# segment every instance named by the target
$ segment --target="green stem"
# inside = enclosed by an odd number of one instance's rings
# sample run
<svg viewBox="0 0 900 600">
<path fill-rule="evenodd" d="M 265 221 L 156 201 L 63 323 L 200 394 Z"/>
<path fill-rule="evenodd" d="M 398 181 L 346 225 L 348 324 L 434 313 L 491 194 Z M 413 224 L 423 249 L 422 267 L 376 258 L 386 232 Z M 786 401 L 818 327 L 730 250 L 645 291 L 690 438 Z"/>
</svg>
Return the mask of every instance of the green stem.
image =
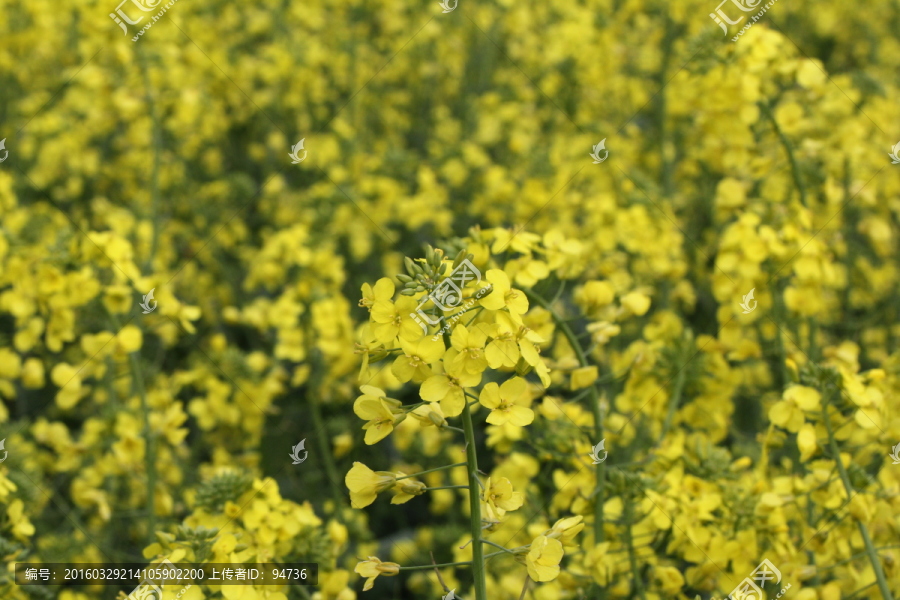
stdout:
<svg viewBox="0 0 900 600">
<path fill-rule="evenodd" d="M 857 520 L 858 526 L 865 545 L 867 554 L 872 565 L 883 600 L 892 600 L 892 596 L 879 558 L 868 530 L 863 520 Z M 854 494 L 848 474 L 842 462 L 839 449 L 828 414 L 828 402 L 824 402 L 822 409 L 822 416 L 828 435 L 830 448 L 848 498 L 848 504 Z"/>
<path fill-rule="evenodd" d="M 481 538 L 482 526 L 480 500 L 480 484 L 477 473 L 478 469 L 476 453 L 474 430 L 470 407 L 466 404 L 463 409 L 462 416 L 466 441 L 466 454 L 468 466 L 469 486 L 470 520 L 472 539 L 474 591 L 476 600 L 487 600 L 484 554 Z"/>
<path fill-rule="evenodd" d="M 144 423 L 143 434 L 145 441 L 145 469 L 147 473 L 147 503 L 148 535 L 149 543 L 153 543 L 155 539 L 155 489 L 156 479 L 155 456 L 155 441 L 152 434 L 150 423 L 150 413 L 142 371 L 138 358 L 138 352 L 129 353 L 129 358 L 133 373 L 133 384 L 140 397 Z"/>
<path fill-rule="evenodd" d="M 549 312 L 560 330 L 566 338 L 575 353 L 580 366 L 588 366 L 587 358 L 576 337 L 569 326 L 543 297 L 531 290 L 524 290 L 527 296 L 538 303 Z M 595 466 L 595 475 L 597 483 L 597 492 L 594 502 L 594 544 L 600 544 L 604 539 L 603 523 L 604 519 L 604 491 L 606 476 L 606 460 Z M 594 419 L 594 430 L 595 442 L 604 439 L 604 433 L 603 418 L 596 386 L 592 384 L 590 388 L 590 406 Z"/>
<path fill-rule="evenodd" d="M 771 123 L 775 132 L 785 149 L 788 156 L 794 182 L 800 194 L 801 203 L 805 208 L 807 207 L 806 190 L 801 178 L 799 168 L 794 155 L 793 148 L 790 142 L 781 130 L 768 104 L 761 102 L 760 105 Z"/>
<path fill-rule="evenodd" d="M 817 339 L 818 325 L 816 317 L 809 317 L 808 322 L 808 334 L 809 356 L 812 361 L 816 361 L 819 360 L 818 356 L 818 346 Z"/>
<path fill-rule="evenodd" d="M 472 565 L 472 561 L 464 561 L 462 562 L 458 562 L 438 564 L 421 565 L 417 566 L 400 567 L 400 571 L 420 570 L 449 567 Z"/>
<path fill-rule="evenodd" d="M 465 485 L 450 485 L 452 486 L 429 487 L 424 488 L 427 491 L 442 490 L 453 489 L 468 489 L 469 486 Z"/>
<path fill-rule="evenodd" d="M 646 600 L 644 589 L 637 562 L 637 559 L 634 547 L 631 528 L 634 514 L 633 497 L 624 497 L 625 521 L 624 527 L 625 533 L 625 540 L 627 545 L 630 565 L 635 588 L 641 600 Z"/>
<path fill-rule="evenodd" d="M 341 491 L 336 482 L 341 481 L 334 463 L 331 450 L 329 446 L 320 406 L 317 398 L 318 394 L 312 392 L 308 397 L 310 404 L 315 430 L 321 434 L 317 436 L 317 442 L 327 476 L 335 501 L 335 514 L 340 522 L 342 520 L 342 507 L 344 500 Z"/>
<path fill-rule="evenodd" d="M 670 400 L 668 409 L 662 432 L 660 438 L 660 444 L 664 439 L 670 427 L 682 395 L 686 371 L 686 367 L 683 367 L 678 373 L 676 377 L 675 387 L 672 396 Z"/>
<path fill-rule="evenodd" d="M 442 470 L 448 469 L 460 466 L 464 466 L 469 463 L 464 462 L 456 463 L 449 465 L 434 468 L 426 470 L 410 475 L 406 475 L 402 477 L 397 477 L 397 481 L 413 477 L 417 477 L 421 475 Z"/>
<path fill-rule="evenodd" d="M 787 356 L 784 341 L 784 336 L 781 327 L 776 327 L 777 331 L 776 335 L 779 355 L 780 369 L 782 380 L 781 384 L 782 390 L 785 390 L 791 380 L 786 362 Z M 783 301 L 783 286 L 777 285 L 777 295 L 774 301 L 778 322 L 781 323 L 786 323 Z"/>
<path fill-rule="evenodd" d="M 808 550 L 807 555 L 810 565 L 812 565 L 815 570 L 813 581 L 816 587 L 821 586 L 821 580 L 819 571 L 816 560 L 815 553 L 813 550 Z M 813 525 L 813 501 L 810 493 L 806 493 L 807 507 L 807 523 L 811 528 Z"/>
<path fill-rule="evenodd" d="M 491 541 L 485 539 L 481 539 L 482 543 L 488 544 L 497 548 L 498 548 L 504 552 L 513 553 L 513 551 Z"/>
<path fill-rule="evenodd" d="M 159 189 L 160 156 L 162 147 L 161 128 L 151 90 L 151 84 L 144 54 L 139 50 L 138 55 L 145 88 L 145 96 L 149 109 L 149 114 L 152 126 L 153 163 L 151 173 L 151 208 L 153 229 L 150 253 L 145 262 L 144 271 L 149 273 L 152 269 L 152 262 L 157 250 L 159 233 L 158 215 L 160 194 Z"/>
</svg>

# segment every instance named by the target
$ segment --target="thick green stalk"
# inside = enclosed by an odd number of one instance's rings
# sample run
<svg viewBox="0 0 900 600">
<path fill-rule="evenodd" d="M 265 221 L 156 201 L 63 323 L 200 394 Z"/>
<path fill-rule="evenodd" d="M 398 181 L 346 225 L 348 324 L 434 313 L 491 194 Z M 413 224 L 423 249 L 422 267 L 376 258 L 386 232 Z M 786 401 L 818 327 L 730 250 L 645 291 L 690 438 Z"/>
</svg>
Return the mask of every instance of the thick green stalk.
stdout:
<svg viewBox="0 0 900 600">
<path fill-rule="evenodd" d="M 142 373 L 137 352 L 131 352 L 129 357 L 133 373 L 133 384 L 140 397 L 144 421 L 143 436 L 145 440 L 145 469 L 147 473 L 147 500 L 148 538 L 152 544 L 155 540 L 155 490 L 156 478 L 155 455 L 155 443 L 150 424 L 150 412 Z"/>
<path fill-rule="evenodd" d="M 779 126 L 775 117 L 768 104 L 761 102 L 760 105 L 764 114 L 766 115 L 772 125 L 775 132 L 784 147 L 790 163 L 792 176 L 799 193 L 802 206 L 807 207 L 806 189 L 801 176 L 798 164 L 796 160 L 792 145 Z"/>
<path fill-rule="evenodd" d="M 568 325 L 544 298 L 530 290 L 525 290 L 526 295 L 539 304 L 550 313 L 560 330 L 566 338 L 575 353 L 580 366 L 584 367 L 589 365 L 587 358 L 577 338 Z M 606 466 L 605 461 L 595 466 L 595 472 L 597 484 L 594 505 L 594 531 L 595 543 L 599 544 L 604 541 L 603 525 L 604 521 L 604 489 L 606 477 Z M 603 414 L 600 406 L 599 397 L 596 386 L 592 384 L 589 389 L 590 393 L 589 403 L 594 419 L 594 442 L 598 442 L 604 438 Z"/>
<path fill-rule="evenodd" d="M 593 522 L 594 544 L 600 544 L 605 540 L 604 526 L 604 506 L 605 496 L 604 491 L 606 479 L 606 464 L 605 460 L 595 466 L 596 487 L 594 491 L 594 517 Z M 587 358 L 577 338 L 569 326 L 544 298 L 531 290 L 525 290 L 526 295 L 548 311 L 574 351 L 580 366 L 588 366 Z M 589 402 L 594 422 L 594 443 L 605 439 L 603 416 L 596 382 L 589 387 L 590 393 Z M 592 587 L 592 594 L 596 593 L 595 598 L 602 600 L 606 598 L 606 589 L 599 586 L 595 583 Z"/>
<path fill-rule="evenodd" d="M 882 596 L 883 600 L 893 600 L 881 563 L 870 535 L 866 526 L 861 519 L 857 521 L 860 532 Z M 824 402 L 822 409 L 822 416 L 828 435 L 830 449 L 844 487 L 848 496 L 848 503 L 852 498 L 854 494 L 848 474 L 842 462 L 839 448 L 837 444 L 827 410 L 828 403 Z"/>
<path fill-rule="evenodd" d="M 159 179 L 162 145 L 161 128 L 153 96 L 147 63 L 143 51 L 139 48 L 137 53 L 145 87 L 145 97 L 149 110 L 152 128 L 153 161 L 151 175 L 151 218 L 153 226 L 150 253 L 145 259 L 144 272 L 152 272 L 152 262 L 158 248 L 159 226 L 159 202 L 160 198 Z"/>
<path fill-rule="evenodd" d="M 478 470 L 474 431 L 470 407 L 465 404 L 462 414 L 466 443 L 466 454 L 468 466 L 469 486 L 470 520 L 472 539 L 474 592 L 476 600 L 487 600 L 484 555 L 484 550 L 481 539 L 482 525 L 480 501 L 481 490 L 477 472 Z"/>
<path fill-rule="evenodd" d="M 632 529 L 634 514 L 634 508 L 633 506 L 634 498 L 628 496 L 624 498 L 625 520 L 625 534 L 631 570 L 635 588 L 641 600 L 646 600 L 645 594 L 640 572 L 638 567 L 632 535 Z"/>
<path fill-rule="evenodd" d="M 662 432 L 660 436 L 660 442 L 661 444 L 669 430 L 677 408 L 680 403 L 685 381 L 686 369 L 683 367 L 678 373 L 676 377 L 675 387 L 671 399 L 670 397 L 669 405 Z"/>
<path fill-rule="evenodd" d="M 342 506 L 344 502 L 341 488 L 339 488 L 337 483 L 340 479 L 332 457 L 331 449 L 329 445 L 319 403 L 317 398 L 317 394 L 314 392 L 309 395 L 309 399 L 314 426 L 319 435 L 316 436 L 320 454 L 322 455 L 323 463 L 332 493 L 335 501 L 335 514 L 339 521 L 343 522 L 342 513 Z"/>
<path fill-rule="evenodd" d="M 486 586 L 484 549 L 481 538 L 482 528 L 481 509 L 480 504 L 481 484 L 478 478 L 478 470 L 474 429 L 471 413 L 470 404 L 465 404 L 461 416 L 466 444 L 466 459 L 469 483 L 470 523 L 471 528 L 473 560 L 472 560 L 475 600 L 487 600 Z M 451 347 L 451 339 L 448 331 L 444 331 L 443 340 L 446 348 Z M 445 318 L 441 318 L 441 326 L 445 323 Z"/>
</svg>

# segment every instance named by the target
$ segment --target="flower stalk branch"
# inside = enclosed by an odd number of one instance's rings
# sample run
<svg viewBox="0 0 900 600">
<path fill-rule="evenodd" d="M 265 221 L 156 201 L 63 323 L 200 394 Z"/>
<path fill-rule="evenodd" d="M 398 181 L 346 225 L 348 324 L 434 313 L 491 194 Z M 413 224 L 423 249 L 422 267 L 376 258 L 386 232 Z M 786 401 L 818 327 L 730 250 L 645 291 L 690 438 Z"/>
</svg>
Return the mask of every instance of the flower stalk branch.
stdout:
<svg viewBox="0 0 900 600">
<path fill-rule="evenodd" d="M 893 600 L 882 565 L 867 527 L 862 520 L 857 519 L 857 524 L 876 578 L 877 583 L 883 600 Z M 828 402 L 824 402 L 822 408 L 822 418 L 827 431 L 830 449 L 848 498 L 848 503 L 855 494 L 846 469 L 842 462 L 840 452 L 828 414 Z"/>
</svg>

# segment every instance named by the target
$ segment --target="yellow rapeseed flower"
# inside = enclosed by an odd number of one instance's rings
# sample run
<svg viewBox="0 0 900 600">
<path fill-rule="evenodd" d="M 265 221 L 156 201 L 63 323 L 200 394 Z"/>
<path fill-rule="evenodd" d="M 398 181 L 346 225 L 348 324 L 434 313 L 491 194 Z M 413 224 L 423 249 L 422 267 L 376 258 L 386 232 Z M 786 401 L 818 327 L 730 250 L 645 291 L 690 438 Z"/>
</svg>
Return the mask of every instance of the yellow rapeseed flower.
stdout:
<svg viewBox="0 0 900 600">
<path fill-rule="evenodd" d="M 560 569 L 559 564 L 564 554 L 562 543 L 558 540 L 541 535 L 533 540 L 529 551 L 526 557 L 526 564 L 529 576 L 535 581 L 540 582 L 551 581 L 559 575 Z"/>
<path fill-rule="evenodd" d="M 528 406 L 531 401 L 528 393 L 526 381 L 519 377 L 513 377 L 505 382 L 500 386 L 494 382 L 486 383 L 479 396 L 479 402 L 484 406 L 492 410 L 485 421 L 494 425 L 502 425 L 508 422 L 521 427 L 532 423 L 534 418 L 534 411 Z"/>
<path fill-rule="evenodd" d="M 388 576 L 393 576 L 398 574 L 400 569 L 400 565 L 392 562 L 383 562 L 375 556 L 369 556 L 367 560 L 359 562 L 354 569 L 354 572 L 366 578 L 366 581 L 362 591 L 367 591 L 372 589 L 375 579 L 381 575 Z"/>
<path fill-rule="evenodd" d="M 362 508 L 373 503 L 378 493 L 387 489 L 394 485 L 397 475 L 386 471 L 375 472 L 361 462 L 354 462 L 352 467 L 345 477 L 345 483 L 350 491 L 351 505 L 355 508 Z"/>
</svg>

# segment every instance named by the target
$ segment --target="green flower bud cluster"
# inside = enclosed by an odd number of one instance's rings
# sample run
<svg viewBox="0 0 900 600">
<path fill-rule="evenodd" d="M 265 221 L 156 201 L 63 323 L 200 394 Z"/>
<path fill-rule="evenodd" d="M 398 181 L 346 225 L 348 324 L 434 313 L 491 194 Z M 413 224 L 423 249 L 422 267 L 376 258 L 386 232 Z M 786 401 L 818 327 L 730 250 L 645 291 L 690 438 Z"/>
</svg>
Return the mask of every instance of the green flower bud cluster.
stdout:
<svg viewBox="0 0 900 600">
<path fill-rule="evenodd" d="M 404 257 L 404 264 L 407 274 L 396 274 L 397 280 L 404 285 L 399 294 L 410 296 L 433 290 L 441 277 L 447 274 L 454 269 L 467 258 L 471 260 L 475 255 L 465 253 L 465 249 L 460 250 L 450 266 L 445 260 L 445 255 L 442 249 L 426 245 L 425 249 L 426 257 L 414 260 L 409 257 Z"/>
<path fill-rule="evenodd" d="M 251 478 L 243 473 L 235 471 L 227 471 L 215 475 L 209 480 L 200 484 L 196 494 L 196 506 L 203 508 L 210 512 L 221 511 L 227 501 L 236 502 L 240 496 L 250 489 L 252 482 Z"/>
</svg>

